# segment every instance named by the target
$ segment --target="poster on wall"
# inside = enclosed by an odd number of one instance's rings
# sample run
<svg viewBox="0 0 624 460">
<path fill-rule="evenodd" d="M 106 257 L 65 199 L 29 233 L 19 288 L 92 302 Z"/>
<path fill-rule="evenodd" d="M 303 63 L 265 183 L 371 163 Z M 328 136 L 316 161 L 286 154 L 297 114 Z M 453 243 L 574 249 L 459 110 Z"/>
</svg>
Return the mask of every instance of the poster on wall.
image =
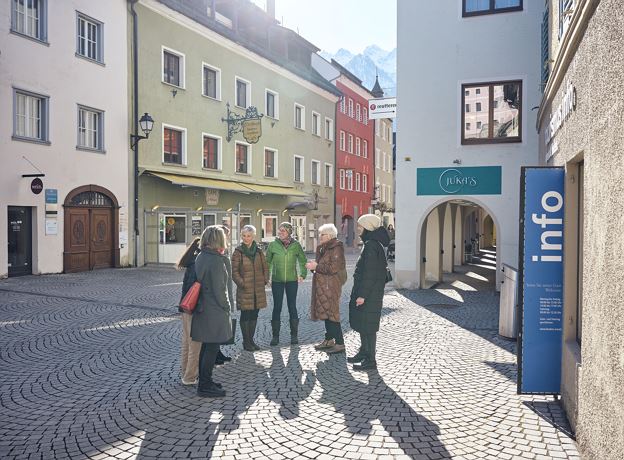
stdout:
<svg viewBox="0 0 624 460">
<path fill-rule="evenodd" d="M 518 336 L 518 394 L 549 394 L 556 395 L 560 393 L 563 313 L 563 265 L 564 169 L 555 167 L 523 167 L 521 175 L 520 205 L 519 302 L 520 328 Z"/>
</svg>

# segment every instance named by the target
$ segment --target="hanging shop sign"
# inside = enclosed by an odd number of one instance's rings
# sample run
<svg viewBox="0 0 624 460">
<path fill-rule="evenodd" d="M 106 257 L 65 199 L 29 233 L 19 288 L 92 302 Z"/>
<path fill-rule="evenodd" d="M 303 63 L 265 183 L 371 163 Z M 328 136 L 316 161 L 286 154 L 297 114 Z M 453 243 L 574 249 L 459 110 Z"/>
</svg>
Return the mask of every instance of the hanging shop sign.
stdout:
<svg viewBox="0 0 624 460">
<path fill-rule="evenodd" d="M 369 108 L 368 113 L 369 120 L 370 119 L 396 118 L 396 114 L 397 102 L 396 97 L 386 97 L 384 98 L 380 98 L 370 99 L 368 103 Z"/>
<path fill-rule="evenodd" d="M 417 195 L 492 195 L 501 194 L 501 185 L 502 167 L 498 166 L 490 167 L 468 167 L 446 168 L 417 168 Z"/>
<path fill-rule="evenodd" d="M 563 299 L 563 260 L 564 168 L 523 167 L 521 174 L 520 207 L 520 249 L 519 290 L 520 330 L 518 336 L 518 394 L 560 394 L 562 341 Z"/>
<path fill-rule="evenodd" d="M 236 132 L 242 132 L 245 140 L 251 144 L 257 143 L 262 135 L 261 119 L 264 115 L 258 113 L 257 107 L 251 106 L 247 107 L 246 111 L 244 116 L 239 115 L 232 111 L 230 109 L 229 103 L 226 104 L 227 113 L 226 117 L 221 119 L 222 121 L 227 123 L 228 129 L 226 139 L 229 143 Z"/>
<path fill-rule="evenodd" d="M 41 193 L 43 190 L 43 183 L 41 179 L 37 177 L 31 181 L 31 189 L 32 193 L 37 195 Z"/>
</svg>

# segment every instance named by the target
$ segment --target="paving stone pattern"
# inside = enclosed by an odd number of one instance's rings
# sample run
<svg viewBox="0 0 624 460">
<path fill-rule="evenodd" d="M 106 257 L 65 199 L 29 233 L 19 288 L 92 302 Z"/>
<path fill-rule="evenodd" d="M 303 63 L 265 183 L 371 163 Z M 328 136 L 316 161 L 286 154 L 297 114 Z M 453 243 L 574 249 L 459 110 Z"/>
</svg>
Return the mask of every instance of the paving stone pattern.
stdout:
<svg viewBox="0 0 624 460">
<path fill-rule="evenodd" d="M 281 346 L 270 348 L 270 308 L 261 311 L 257 336 L 262 352 L 243 352 L 239 330 L 236 344 L 223 349 L 234 361 L 216 369 L 215 377 L 228 392 L 224 399 L 197 398 L 194 388 L 181 385 L 179 371 L 180 321 L 175 306 L 179 298 L 182 273 L 166 267 L 93 271 L 88 273 L 22 277 L 0 281 L 0 459 L 63 458 L 123 459 L 136 458 L 302 459 L 455 458 L 460 459 L 579 458 L 561 406 L 550 397 L 516 396 L 515 343 L 497 335 L 498 297 L 488 282 L 494 274 L 487 263 L 465 267 L 436 290 L 399 291 L 387 286 L 378 351 L 378 372 L 354 373 L 342 354 L 329 356 L 312 348 L 323 336 L 323 324 L 308 320 L 310 280 L 300 286 L 298 306 L 301 318 L 300 346 L 289 346 L 287 316 L 284 310 Z M 347 299 L 350 283 L 342 295 L 342 319 L 349 355 L 359 348 L 358 335 L 348 329 Z M 350 272 L 356 257 L 348 257 Z"/>
</svg>

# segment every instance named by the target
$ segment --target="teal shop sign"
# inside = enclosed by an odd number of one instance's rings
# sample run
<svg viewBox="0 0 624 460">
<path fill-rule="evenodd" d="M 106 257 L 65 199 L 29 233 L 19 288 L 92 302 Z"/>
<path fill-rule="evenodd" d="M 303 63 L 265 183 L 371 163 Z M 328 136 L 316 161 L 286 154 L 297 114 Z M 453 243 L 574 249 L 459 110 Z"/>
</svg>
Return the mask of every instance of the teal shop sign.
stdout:
<svg viewBox="0 0 624 460">
<path fill-rule="evenodd" d="M 501 181 L 502 169 L 499 165 L 490 167 L 468 167 L 446 168 L 417 168 L 417 195 L 494 195 L 501 194 Z"/>
</svg>

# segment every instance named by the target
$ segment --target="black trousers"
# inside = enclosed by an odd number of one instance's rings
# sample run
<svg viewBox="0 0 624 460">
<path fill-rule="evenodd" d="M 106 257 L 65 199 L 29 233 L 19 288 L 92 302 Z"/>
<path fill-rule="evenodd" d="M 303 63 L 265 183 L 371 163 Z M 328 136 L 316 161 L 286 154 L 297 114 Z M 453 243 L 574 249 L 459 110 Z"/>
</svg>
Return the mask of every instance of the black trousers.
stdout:
<svg viewBox="0 0 624 460">
<path fill-rule="evenodd" d="M 241 310 L 240 321 L 243 322 L 257 320 L 258 318 L 259 310 L 257 309 L 253 309 L 255 310 Z"/>
<path fill-rule="evenodd" d="M 272 290 L 274 305 L 272 316 L 272 321 L 280 321 L 283 303 L 284 291 L 286 294 L 289 316 L 291 320 L 298 319 L 298 314 L 296 306 L 296 299 L 298 288 L 298 281 L 280 282 L 272 281 Z"/>
<path fill-rule="evenodd" d="M 325 330 L 326 328 L 325 339 L 328 340 L 335 339 L 337 345 L 344 345 L 344 341 L 343 334 L 341 329 L 341 325 L 339 322 L 335 322 L 330 320 L 325 320 Z"/>
<path fill-rule="evenodd" d="M 208 343 L 202 343 L 199 359 L 199 389 L 207 389 L 213 384 L 212 374 L 217 354 L 220 348 L 220 344 Z"/>
</svg>

